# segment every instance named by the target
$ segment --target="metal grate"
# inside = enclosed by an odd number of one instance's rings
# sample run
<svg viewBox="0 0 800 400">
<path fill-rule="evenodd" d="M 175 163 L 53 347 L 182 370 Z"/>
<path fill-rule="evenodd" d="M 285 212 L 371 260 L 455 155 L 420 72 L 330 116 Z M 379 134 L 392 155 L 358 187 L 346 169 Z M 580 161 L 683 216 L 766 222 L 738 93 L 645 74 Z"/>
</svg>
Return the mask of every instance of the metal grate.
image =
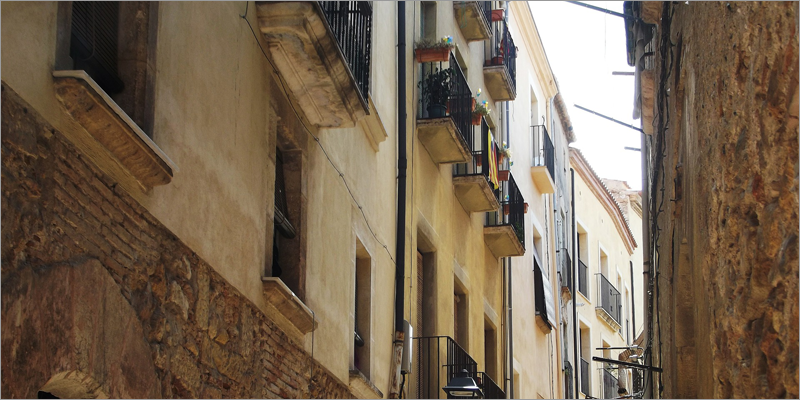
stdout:
<svg viewBox="0 0 800 400">
<path fill-rule="evenodd" d="M 115 94 L 121 92 L 125 86 L 117 74 L 119 2 L 95 2 L 77 1 L 72 3 L 71 39 L 70 44 L 70 56 L 73 60 L 75 69 L 86 71 L 98 84 L 105 91 L 109 94 Z"/>
<path fill-rule="evenodd" d="M 320 1 L 319 4 L 331 32 L 336 39 L 338 45 L 347 63 L 364 101 L 368 99 L 370 83 L 371 45 L 371 31 L 372 11 L 371 2 L 365 1 Z"/>
</svg>

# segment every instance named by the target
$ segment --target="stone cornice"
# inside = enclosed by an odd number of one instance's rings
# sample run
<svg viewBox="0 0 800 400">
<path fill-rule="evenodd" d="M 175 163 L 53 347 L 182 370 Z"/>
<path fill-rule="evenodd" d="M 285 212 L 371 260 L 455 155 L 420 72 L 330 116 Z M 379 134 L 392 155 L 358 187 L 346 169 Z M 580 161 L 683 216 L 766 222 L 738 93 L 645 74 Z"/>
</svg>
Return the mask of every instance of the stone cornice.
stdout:
<svg viewBox="0 0 800 400">
<path fill-rule="evenodd" d="M 570 148 L 570 160 L 576 171 L 580 176 L 603 206 L 612 219 L 617 230 L 625 245 L 627 251 L 631 256 L 637 244 L 627 221 L 622 212 L 618 204 L 579 150 L 575 148 Z"/>
</svg>

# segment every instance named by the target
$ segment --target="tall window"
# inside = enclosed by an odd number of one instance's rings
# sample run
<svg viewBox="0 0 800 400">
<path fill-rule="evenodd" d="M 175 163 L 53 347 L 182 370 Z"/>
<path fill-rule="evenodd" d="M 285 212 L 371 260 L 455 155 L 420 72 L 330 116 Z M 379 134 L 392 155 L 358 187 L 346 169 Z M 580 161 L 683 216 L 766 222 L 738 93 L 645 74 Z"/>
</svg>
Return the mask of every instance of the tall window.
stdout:
<svg viewBox="0 0 800 400">
<path fill-rule="evenodd" d="M 429 40 L 437 40 L 436 29 L 436 2 L 430 1 L 425 1 L 420 3 L 420 29 L 421 38 Z"/>
<path fill-rule="evenodd" d="M 119 2 L 100 2 L 74 1 L 72 11 L 72 25 L 70 47 L 70 56 L 73 60 L 75 69 L 85 70 L 100 86 L 106 92 L 111 95 L 121 92 L 124 88 L 124 84 L 118 75 L 117 65 L 119 18 Z"/>
<path fill-rule="evenodd" d="M 356 247 L 354 309 L 354 340 L 353 367 L 369 379 L 370 375 L 371 319 L 371 258 L 360 241 L 357 241 Z"/>
<path fill-rule="evenodd" d="M 469 308 L 467 292 L 463 285 L 456 278 L 455 282 L 454 299 L 454 339 L 463 349 L 468 350 L 469 326 Z"/>
<path fill-rule="evenodd" d="M 498 381 L 497 368 L 497 330 L 486 318 L 484 321 L 484 349 L 485 371 L 493 380 Z"/>
</svg>

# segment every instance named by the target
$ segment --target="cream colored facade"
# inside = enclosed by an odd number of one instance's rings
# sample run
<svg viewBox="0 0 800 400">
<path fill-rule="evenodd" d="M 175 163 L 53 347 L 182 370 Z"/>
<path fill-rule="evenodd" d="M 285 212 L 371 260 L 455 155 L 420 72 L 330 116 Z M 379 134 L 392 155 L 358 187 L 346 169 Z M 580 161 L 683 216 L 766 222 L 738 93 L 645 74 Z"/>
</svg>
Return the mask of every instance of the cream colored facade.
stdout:
<svg viewBox="0 0 800 400">
<path fill-rule="evenodd" d="M 579 260 L 587 267 L 585 285 L 577 284 L 576 297 L 579 329 L 578 344 L 580 359 L 577 371 L 581 370 L 580 363 L 588 362 L 588 374 L 585 378 L 579 371 L 580 380 L 588 379 L 588 390 L 580 389 L 581 395 L 604 398 L 604 384 L 611 383 L 608 394 L 617 397 L 618 387 L 615 380 L 604 380 L 603 363 L 592 361 L 592 357 L 600 357 L 617 360 L 624 348 L 631 345 L 634 340 L 631 324 L 631 310 L 635 300 L 632 294 L 633 280 L 641 277 L 641 253 L 636 251 L 638 242 L 641 238 L 640 230 L 631 229 L 642 217 L 633 209 L 637 206 L 624 204 L 625 213 L 601 179 L 597 176 L 578 149 L 570 149 L 571 165 L 575 172 L 575 194 Z M 619 386 L 631 391 L 630 373 L 622 368 Z M 617 304 L 612 297 L 604 296 L 610 289 L 602 283 L 605 279 L 619 294 L 621 300 Z M 637 201 L 635 194 L 623 194 L 633 202 Z M 619 314 L 614 314 L 619 304 L 623 308 Z M 609 369 L 613 374 L 616 380 L 617 369 Z M 618 186 L 625 183 L 610 181 Z M 597 350 L 611 347 L 617 349 Z M 642 308 L 637 301 L 636 308 Z M 632 264 L 634 272 L 632 277 L 631 270 Z M 578 275 L 582 275 L 579 266 Z"/>
<path fill-rule="evenodd" d="M 161 2 L 151 12 L 147 68 L 153 91 L 147 105 L 152 111 L 151 126 L 140 141 L 172 168 L 171 183 L 147 188 L 84 127 L 69 116 L 55 92 L 63 49 L 65 4 L 53 2 L 2 3 L 2 80 L 67 137 L 161 222 L 319 361 L 334 377 L 350 387 L 354 396 L 388 397 L 396 394 L 393 360 L 397 192 L 397 4 L 372 1 L 370 88 L 364 110 L 337 111 L 336 117 L 324 116 L 325 92 L 301 76 L 300 65 L 281 58 L 273 37 L 276 12 L 297 12 L 293 5 L 215 2 Z M 406 60 L 408 179 L 405 258 L 405 317 L 414 327 L 414 337 L 451 336 L 499 386 L 518 398 L 563 397 L 562 348 L 553 202 L 569 198 L 564 192 L 553 196 L 537 182 L 530 125 L 544 124 L 554 134 L 552 102 L 557 88 L 527 3 L 502 3 L 517 48 L 516 99 L 504 104 L 491 98 L 484 75 L 485 41 L 468 41 L 458 23 L 459 3 L 433 3 L 436 37 L 452 35 L 472 93 L 481 88 L 493 111 L 489 119 L 497 141 L 507 141 L 514 154 L 511 171 L 530 209 L 525 215 L 525 255 L 498 259 L 485 241 L 485 212 L 467 212 L 454 190 L 453 165 L 435 163 L 417 133 L 419 67 L 413 57 L 414 43 L 421 38 L 422 2 L 407 3 Z M 283 154 L 291 215 L 299 237 L 290 248 L 300 275 L 296 282 L 272 277 L 277 149 Z M 547 277 L 555 311 L 551 330 L 543 328 L 534 303 L 534 251 Z M 357 284 L 366 297 L 359 297 L 360 330 L 368 348 L 362 360 L 353 360 Z M 513 357 L 508 358 L 506 282 L 513 281 Z M 405 388 L 410 399 L 418 383 L 409 380 Z M 583 223 L 590 232 L 600 232 L 588 218 Z M 107 106 L 125 114 L 115 103 L 113 95 Z M 623 250 L 607 243 L 610 252 Z"/>
</svg>

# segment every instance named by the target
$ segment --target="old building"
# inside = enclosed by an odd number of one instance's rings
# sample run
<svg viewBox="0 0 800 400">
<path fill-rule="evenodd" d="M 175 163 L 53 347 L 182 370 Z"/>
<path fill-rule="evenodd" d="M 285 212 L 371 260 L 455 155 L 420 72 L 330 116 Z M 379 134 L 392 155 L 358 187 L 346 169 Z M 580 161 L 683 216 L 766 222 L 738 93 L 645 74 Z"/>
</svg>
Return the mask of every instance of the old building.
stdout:
<svg viewBox="0 0 800 400">
<path fill-rule="evenodd" d="M 629 64 L 636 67 L 635 117 L 641 117 L 644 174 L 643 191 L 644 284 L 647 288 L 644 343 L 645 365 L 655 368 L 644 377 L 645 397 L 798 398 L 798 3 L 702 2 L 626 2 L 626 25 Z"/>
<path fill-rule="evenodd" d="M 570 143 L 575 139 L 529 8 L 523 2 L 202 2 L 42 2 L 2 4 L 2 396 L 7 397 L 281 397 L 444 398 L 443 387 L 465 369 L 487 398 L 565 397 L 568 375 L 569 317 L 561 313 L 574 296 L 571 239 Z"/>
</svg>

